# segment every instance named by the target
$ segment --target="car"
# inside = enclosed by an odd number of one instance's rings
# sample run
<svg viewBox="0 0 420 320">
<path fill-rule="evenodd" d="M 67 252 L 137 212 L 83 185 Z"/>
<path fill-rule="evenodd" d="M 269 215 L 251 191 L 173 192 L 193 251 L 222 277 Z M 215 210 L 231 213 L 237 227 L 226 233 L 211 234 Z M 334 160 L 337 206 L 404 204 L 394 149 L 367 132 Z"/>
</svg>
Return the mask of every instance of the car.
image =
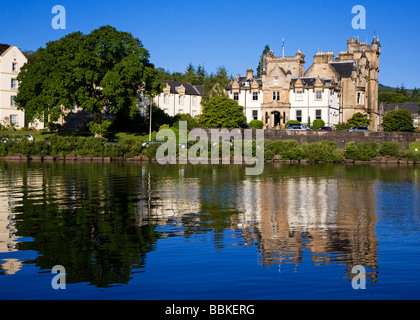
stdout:
<svg viewBox="0 0 420 320">
<path fill-rule="evenodd" d="M 29 141 L 35 142 L 35 138 L 32 135 L 28 134 L 19 134 L 17 135 L 10 136 L 11 139 L 17 141 L 19 141 L 25 138 Z M 9 138 L 7 137 L 2 137 L 0 140 L 1 143 L 5 143 L 9 141 Z"/>
<path fill-rule="evenodd" d="M 312 131 L 312 129 L 307 126 L 303 124 L 291 124 L 287 126 L 287 130 L 302 131 Z"/>
<path fill-rule="evenodd" d="M 157 143 L 164 143 L 164 140 L 162 139 L 153 139 L 152 141 L 144 142 L 142 145 L 142 147 L 149 147 L 149 145 Z"/>
<path fill-rule="evenodd" d="M 318 129 L 318 131 L 323 132 L 333 131 L 331 127 L 322 127 Z"/>
<path fill-rule="evenodd" d="M 346 130 L 349 132 L 369 132 L 369 128 L 365 126 L 358 126 L 354 127 L 350 129 Z"/>
</svg>

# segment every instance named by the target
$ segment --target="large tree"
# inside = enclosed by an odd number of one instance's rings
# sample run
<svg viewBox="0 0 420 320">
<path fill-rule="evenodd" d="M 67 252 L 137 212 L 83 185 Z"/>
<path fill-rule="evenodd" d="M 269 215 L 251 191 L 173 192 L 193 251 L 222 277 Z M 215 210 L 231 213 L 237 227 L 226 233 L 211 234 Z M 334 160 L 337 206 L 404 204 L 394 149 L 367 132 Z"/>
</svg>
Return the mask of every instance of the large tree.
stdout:
<svg viewBox="0 0 420 320">
<path fill-rule="evenodd" d="M 257 68 L 257 77 L 262 77 L 262 76 L 266 71 L 266 55 L 270 52 L 270 48 L 269 45 L 266 45 L 264 49 L 260 58 L 259 64 Z"/>
<path fill-rule="evenodd" d="M 54 122 L 68 110 L 72 109 L 75 105 L 92 114 L 95 120 L 91 128 L 94 133 L 102 132 L 104 126 L 108 126 L 107 116 L 114 116 L 120 113 L 128 113 L 134 117 L 138 112 L 138 105 L 140 92 L 149 95 L 155 95 L 161 92 L 162 85 L 159 81 L 157 71 L 149 60 L 150 56 L 139 39 L 133 37 L 130 33 L 118 31 L 110 26 L 104 26 L 85 35 L 79 32 L 72 33 L 56 41 L 47 43 L 46 48 L 41 49 L 34 63 L 24 65 L 18 77 L 19 84 L 19 91 L 16 100 L 19 108 L 25 111 L 26 116 L 29 121 L 36 119 L 49 122 Z"/>
<path fill-rule="evenodd" d="M 238 128 L 242 125 L 246 123 L 246 118 L 244 114 L 244 108 L 238 104 L 238 102 L 228 98 L 224 97 L 217 96 L 208 102 L 203 106 L 203 110 L 200 116 L 200 120 L 203 125 L 208 128 Z"/>
</svg>

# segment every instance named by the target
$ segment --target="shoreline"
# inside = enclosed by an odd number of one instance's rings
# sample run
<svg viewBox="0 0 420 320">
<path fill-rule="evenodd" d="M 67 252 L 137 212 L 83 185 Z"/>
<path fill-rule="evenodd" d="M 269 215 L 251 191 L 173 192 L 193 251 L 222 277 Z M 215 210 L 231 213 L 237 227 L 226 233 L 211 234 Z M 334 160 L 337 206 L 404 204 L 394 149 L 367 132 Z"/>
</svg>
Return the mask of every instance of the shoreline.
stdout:
<svg viewBox="0 0 420 320">
<path fill-rule="evenodd" d="M 108 163 L 113 162 L 157 162 L 157 160 L 153 158 L 149 158 L 143 155 L 136 156 L 128 158 L 118 157 L 90 156 L 59 155 L 57 156 L 28 156 L 24 154 L 17 154 L 0 157 L 0 161 L 12 162 L 69 162 L 73 163 L 78 162 L 104 162 Z M 415 165 L 420 164 L 420 161 L 413 161 L 386 156 L 379 156 L 367 161 L 346 159 L 340 162 L 336 162 L 314 161 L 306 159 L 300 160 L 283 160 L 278 157 L 275 157 L 270 160 L 264 160 L 264 163 L 304 164 L 337 164 L 348 165 L 352 164 L 357 165 Z M 225 159 L 221 158 L 220 157 L 218 165 L 236 165 L 233 157 Z M 186 163 L 180 163 L 180 158 L 176 157 L 176 165 L 191 164 L 189 161 Z M 208 160 L 208 164 L 211 164 L 211 158 L 206 159 L 202 158 L 196 158 L 199 162 Z M 229 160 L 229 163 L 223 163 L 223 160 Z M 245 159 L 243 159 L 242 164 L 246 164 Z"/>
</svg>

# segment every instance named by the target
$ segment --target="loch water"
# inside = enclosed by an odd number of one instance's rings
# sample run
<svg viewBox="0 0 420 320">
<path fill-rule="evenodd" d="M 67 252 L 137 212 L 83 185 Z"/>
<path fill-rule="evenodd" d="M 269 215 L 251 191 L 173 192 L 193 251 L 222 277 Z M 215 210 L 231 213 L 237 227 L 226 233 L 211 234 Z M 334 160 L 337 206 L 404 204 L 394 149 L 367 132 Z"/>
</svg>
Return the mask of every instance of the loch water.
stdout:
<svg viewBox="0 0 420 320">
<path fill-rule="evenodd" d="M 420 299 L 420 166 L 320 165 L 265 164 L 263 175 L 247 176 L 243 165 L 160 165 L 156 163 L 100 162 L 13 162 L 0 161 L 0 299 L 55 299 L 218 300 L 361 299 Z M 65 289 L 54 289 L 55 265 L 65 268 Z M 365 289 L 354 289 L 355 279 L 362 276 L 366 277 Z M 355 273 L 353 267 L 363 267 L 364 273 Z"/>
</svg>

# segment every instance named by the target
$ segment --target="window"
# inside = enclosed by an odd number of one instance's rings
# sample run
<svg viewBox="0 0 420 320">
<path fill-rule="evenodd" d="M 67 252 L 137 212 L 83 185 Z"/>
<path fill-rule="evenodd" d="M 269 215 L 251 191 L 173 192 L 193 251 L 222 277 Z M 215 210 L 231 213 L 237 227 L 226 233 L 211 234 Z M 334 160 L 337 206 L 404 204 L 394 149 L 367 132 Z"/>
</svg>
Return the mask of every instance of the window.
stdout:
<svg viewBox="0 0 420 320">
<path fill-rule="evenodd" d="M 184 103 L 184 97 L 185 96 L 181 95 L 179 97 L 179 105 L 183 105 Z"/>
<path fill-rule="evenodd" d="M 169 113 L 169 109 L 165 108 L 164 111 L 167 115 Z"/>
<path fill-rule="evenodd" d="M 195 117 L 197 116 L 197 111 L 195 110 L 192 111 L 192 116 Z"/>
<path fill-rule="evenodd" d="M 297 91 L 296 94 L 296 101 L 303 101 L 303 92 L 301 91 Z"/>
<path fill-rule="evenodd" d="M 278 85 L 278 77 L 275 77 L 274 80 L 274 85 Z"/>
<path fill-rule="evenodd" d="M 316 110 L 316 119 L 322 119 L 322 110 Z"/>
<path fill-rule="evenodd" d="M 169 102 L 169 95 L 168 94 L 164 94 L 164 104 L 168 104 Z"/>
<path fill-rule="evenodd" d="M 18 121 L 18 116 L 16 115 L 10 115 L 10 124 L 13 125 L 17 125 Z"/>
<path fill-rule="evenodd" d="M 16 63 L 12 63 L 12 71 L 14 72 L 18 72 L 18 64 Z"/>
<path fill-rule="evenodd" d="M 318 91 L 320 90 L 316 91 L 316 94 L 315 99 L 318 100 L 322 100 L 322 91 Z"/>
<path fill-rule="evenodd" d="M 192 106 L 196 106 L 197 104 L 197 98 L 198 97 L 194 96 L 192 98 Z"/>
<path fill-rule="evenodd" d="M 18 85 L 17 79 L 11 79 L 11 88 L 13 89 L 17 89 Z"/>
<path fill-rule="evenodd" d="M 183 109 L 179 109 L 178 113 L 181 114 L 183 114 Z"/>
<path fill-rule="evenodd" d="M 273 102 L 275 100 L 280 101 L 280 92 L 273 92 Z"/>
<path fill-rule="evenodd" d="M 254 120 L 258 120 L 258 110 L 253 110 L 252 115 L 253 113 L 253 118 Z"/>
<path fill-rule="evenodd" d="M 258 92 L 253 92 L 253 101 L 258 101 Z"/>
<path fill-rule="evenodd" d="M 70 122 L 71 128 L 71 130 L 76 131 L 77 129 L 77 119 L 73 118 L 72 120 L 71 118 L 71 124 Z"/>
<path fill-rule="evenodd" d="M 302 122 L 302 112 L 301 110 L 297 110 L 296 113 L 296 120 L 300 122 Z"/>
<path fill-rule="evenodd" d="M 357 101 L 358 105 L 362 105 L 363 104 L 362 99 L 362 94 L 359 92 L 357 95 Z"/>
<path fill-rule="evenodd" d="M 239 100 L 239 94 L 240 93 L 236 92 L 234 94 L 234 100 L 237 101 Z"/>
<path fill-rule="evenodd" d="M 16 96 L 11 96 L 11 105 L 12 107 L 16 106 L 15 97 Z"/>
</svg>

